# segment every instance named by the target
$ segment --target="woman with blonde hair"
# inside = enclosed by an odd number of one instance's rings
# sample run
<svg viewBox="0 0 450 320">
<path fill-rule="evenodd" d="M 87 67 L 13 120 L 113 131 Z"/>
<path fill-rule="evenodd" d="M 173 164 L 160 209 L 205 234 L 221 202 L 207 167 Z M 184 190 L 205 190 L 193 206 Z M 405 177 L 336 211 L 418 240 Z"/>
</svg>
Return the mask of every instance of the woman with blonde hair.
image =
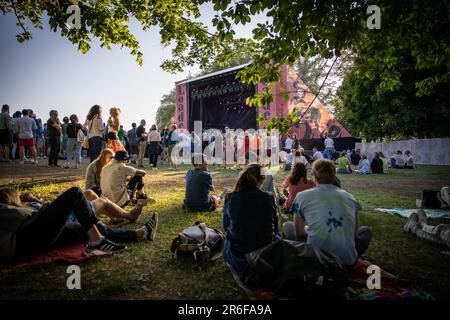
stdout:
<svg viewBox="0 0 450 320">
<path fill-rule="evenodd" d="M 95 192 L 99 197 L 102 192 L 100 186 L 100 179 L 102 170 L 105 166 L 109 165 L 114 157 L 115 153 L 112 149 L 106 148 L 100 154 L 97 159 L 90 163 L 87 169 L 85 179 L 85 190 L 91 190 Z"/>
<path fill-rule="evenodd" d="M 279 238 L 278 225 L 278 219 L 274 195 L 259 189 L 266 177 L 261 172 L 262 166 L 258 164 L 249 164 L 239 178 L 233 191 L 226 196 L 223 211 L 223 227 L 227 234 L 224 246 L 224 259 L 237 273 L 241 274 L 247 269 L 248 265 L 244 255 L 269 244 Z"/>
<path fill-rule="evenodd" d="M 113 107 L 109 109 L 110 115 L 107 122 L 108 124 L 108 132 L 106 137 L 107 139 L 107 148 L 109 148 L 116 152 L 120 150 L 125 150 L 124 146 L 123 146 L 118 137 L 118 133 L 120 128 L 120 119 L 121 109 L 116 107 Z"/>
</svg>

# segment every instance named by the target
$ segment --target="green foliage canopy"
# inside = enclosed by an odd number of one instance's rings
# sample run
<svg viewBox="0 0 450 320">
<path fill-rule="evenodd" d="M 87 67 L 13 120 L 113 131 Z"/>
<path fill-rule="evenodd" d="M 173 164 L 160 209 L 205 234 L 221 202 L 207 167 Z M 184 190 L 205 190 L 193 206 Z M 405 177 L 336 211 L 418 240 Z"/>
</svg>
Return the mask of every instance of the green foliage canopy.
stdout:
<svg viewBox="0 0 450 320">
<path fill-rule="evenodd" d="M 17 37 L 19 41 L 30 39 L 31 35 L 26 24 L 28 19 L 33 27 L 42 28 L 44 14 L 48 17 L 51 30 L 58 31 L 71 42 L 78 45 L 79 51 L 88 52 L 93 38 L 99 38 L 102 47 L 109 49 L 113 44 L 128 48 L 139 64 L 143 62 L 138 40 L 131 34 L 129 26 L 132 19 L 136 20 L 144 30 L 153 27 L 159 29 L 162 45 L 171 48 L 172 58 L 162 63 L 163 69 L 172 72 L 182 71 L 184 67 L 196 64 L 205 70 L 218 55 L 223 65 L 233 59 L 232 49 L 241 48 L 249 49 L 253 63 L 238 74 L 241 81 L 251 84 L 263 83 L 272 84 L 279 80 L 279 67 L 283 64 L 293 65 L 300 57 L 317 56 L 328 59 L 340 55 L 347 50 L 351 50 L 359 55 L 364 54 L 364 63 L 359 63 L 352 74 L 355 81 L 376 81 L 378 93 L 389 94 L 408 86 L 408 93 L 417 97 L 431 97 L 431 101 L 442 98 L 442 86 L 449 83 L 450 51 L 449 45 L 450 39 L 450 2 L 438 0 L 342 0 L 338 1 L 318 0 L 166 0 L 102 0 L 94 1 L 82 0 L 36 1 L 0 0 L 0 12 L 14 14 L 22 31 Z M 252 39 L 236 39 L 234 28 L 251 22 L 256 15 L 268 17 L 266 21 L 259 23 L 252 31 Z M 81 29 L 69 29 L 66 23 L 68 16 L 66 9 L 71 3 L 78 3 L 82 13 Z M 215 29 L 211 32 L 200 21 L 200 4 L 212 3 L 216 12 L 212 22 Z M 381 29 L 369 29 L 366 22 L 369 17 L 367 10 L 370 5 L 377 5 L 381 10 Z M 248 105 L 266 106 L 273 100 L 269 90 L 248 100 Z M 407 55 L 414 77 L 405 77 L 403 56 Z M 295 122 L 299 118 L 289 115 L 290 119 Z"/>
<path fill-rule="evenodd" d="M 163 96 L 160 101 L 160 105 L 157 111 L 156 116 L 156 124 L 159 129 L 161 129 L 165 127 L 169 124 L 171 119 L 174 115 L 176 108 L 176 96 L 174 88 L 171 92 Z"/>
</svg>

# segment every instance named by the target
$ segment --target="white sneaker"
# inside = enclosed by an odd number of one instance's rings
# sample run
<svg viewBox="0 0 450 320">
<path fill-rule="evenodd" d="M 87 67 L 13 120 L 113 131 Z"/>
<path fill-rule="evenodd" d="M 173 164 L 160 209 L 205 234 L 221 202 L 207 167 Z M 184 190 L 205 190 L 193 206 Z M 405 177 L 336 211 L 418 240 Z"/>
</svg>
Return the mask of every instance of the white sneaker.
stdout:
<svg viewBox="0 0 450 320">
<path fill-rule="evenodd" d="M 415 233 L 420 224 L 419 223 L 419 217 L 417 213 L 415 212 L 409 216 L 409 218 L 403 228 L 404 232 L 409 233 Z"/>
</svg>

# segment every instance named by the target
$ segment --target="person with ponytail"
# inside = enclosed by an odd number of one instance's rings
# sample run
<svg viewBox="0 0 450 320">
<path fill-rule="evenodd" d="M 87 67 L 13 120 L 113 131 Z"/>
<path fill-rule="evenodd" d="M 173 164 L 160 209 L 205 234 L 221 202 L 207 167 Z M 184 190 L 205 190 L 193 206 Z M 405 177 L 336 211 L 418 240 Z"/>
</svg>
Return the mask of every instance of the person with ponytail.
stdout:
<svg viewBox="0 0 450 320">
<path fill-rule="evenodd" d="M 278 223 L 278 219 L 274 195 L 259 189 L 266 177 L 261 173 L 262 167 L 258 164 L 249 164 L 240 176 L 233 191 L 226 196 L 222 214 L 223 222 L 223 227 L 226 232 L 226 239 L 224 245 L 224 259 L 238 274 L 243 274 L 248 266 L 245 255 L 251 252 L 269 244 L 279 238 Z"/>
</svg>

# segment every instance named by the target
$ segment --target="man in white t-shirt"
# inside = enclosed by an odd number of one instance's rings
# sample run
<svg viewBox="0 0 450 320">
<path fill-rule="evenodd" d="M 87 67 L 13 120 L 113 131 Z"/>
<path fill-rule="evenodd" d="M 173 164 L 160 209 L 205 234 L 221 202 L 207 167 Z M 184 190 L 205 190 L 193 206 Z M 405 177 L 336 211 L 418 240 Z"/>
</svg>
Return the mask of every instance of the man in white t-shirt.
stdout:
<svg viewBox="0 0 450 320">
<path fill-rule="evenodd" d="M 292 140 L 290 135 L 287 135 L 287 137 L 285 141 L 285 143 L 284 150 L 288 153 L 292 152 L 291 151 L 292 146 L 293 142 L 293 140 Z"/>
<path fill-rule="evenodd" d="M 294 158 L 294 154 L 291 150 L 291 152 L 287 154 L 286 158 L 286 162 L 284 168 L 285 171 L 287 171 L 291 170 L 293 163 Z"/>
<path fill-rule="evenodd" d="M 294 158 L 293 165 L 295 165 L 297 163 L 301 163 L 305 165 L 306 166 L 308 166 L 308 161 L 303 155 L 304 150 L 305 149 L 301 148 L 297 151 L 296 150 L 296 154 Z"/>
<path fill-rule="evenodd" d="M 34 160 L 30 162 L 37 164 L 36 152 L 34 138 L 34 134 L 37 130 L 37 126 L 35 121 L 29 115 L 29 109 L 23 109 L 22 111 L 23 117 L 17 119 L 15 123 L 16 128 L 15 128 L 18 133 L 18 137 L 19 153 L 20 163 L 23 164 L 24 162 L 25 151 L 25 147 L 28 147 Z"/>
<path fill-rule="evenodd" d="M 391 157 L 391 163 L 392 167 L 395 168 L 399 169 L 400 168 L 404 168 L 406 163 L 406 161 L 404 155 L 403 155 L 401 150 L 398 150 L 395 156 Z M 394 161 L 392 161 L 393 158 Z"/>
<path fill-rule="evenodd" d="M 327 136 L 324 142 L 325 148 L 324 154 L 327 159 L 332 160 L 333 151 L 334 147 L 334 143 L 333 139 Z"/>
<path fill-rule="evenodd" d="M 154 199 L 150 199 L 145 195 L 144 190 L 143 176 L 147 173 L 146 172 L 127 165 L 128 161 L 130 157 L 126 151 L 120 150 L 115 153 L 114 160 L 102 169 L 100 181 L 100 185 L 102 192 L 102 196 L 110 200 L 119 206 L 122 207 L 128 204 L 134 197 L 134 192 L 136 192 L 136 198 L 139 202 L 141 199 L 150 202 L 154 202 Z"/>
<path fill-rule="evenodd" d="M 324 158 L 323 154 L 319 151 L 318 151 L 317 147 L 313 147 L 313 161 L 317 160 L 322 159 Z"/>
<path fill-rule="evenodd" d="M 284 223 L 284 234 L 287 239 L 292 240 L 304 241 L 337 256 L 347 265 L 353 265 L 356 261 L 368 248 L 372 234 L 371 229 L 367 227 L 360 227 L 359 214 L 362 208 L 353 195 L 334 185 L 336 178 L 335 174 L 336 170 L 334 165 L 330 160 L 322 159 L 314 162 L 312 172 L 318 185 L 297 194 L 291 208 L 294 215 L 294 221 Z M 304 226 L 308 225 L 307 232 Z"/>
</svg>

